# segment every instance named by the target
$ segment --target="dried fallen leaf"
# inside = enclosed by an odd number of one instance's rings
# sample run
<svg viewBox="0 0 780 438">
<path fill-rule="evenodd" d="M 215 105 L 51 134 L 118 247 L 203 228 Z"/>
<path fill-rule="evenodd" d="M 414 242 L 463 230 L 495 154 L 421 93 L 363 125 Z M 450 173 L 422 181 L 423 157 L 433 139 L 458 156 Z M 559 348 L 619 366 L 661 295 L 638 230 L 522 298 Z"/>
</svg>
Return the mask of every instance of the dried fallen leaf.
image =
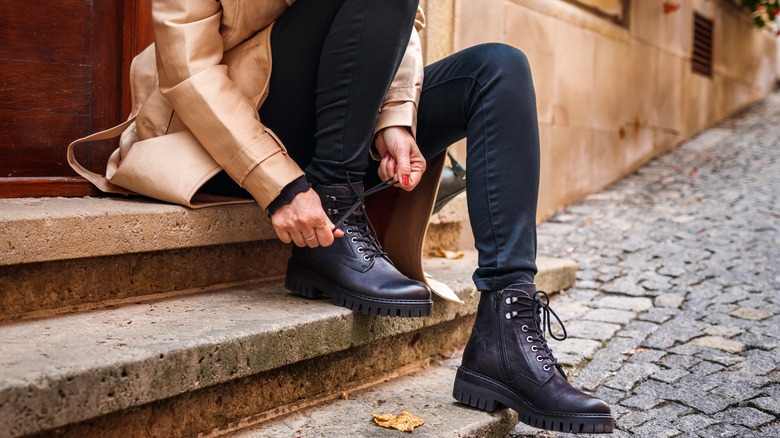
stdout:
<svg viewBox="0 0 780 438">
<path fill-rule="evenodd" d="M 463 258 L 465 254 L 463 252 L 446 250 L 441 248 L 437 248 L 437 254 L 441 257 L 443 257 L 449 259 L 458 259 Z"/>
<path fill-rule="evenodd" d="M 424 420 L 404 410 L 400 415 L 396 416 L 392 414 L 372 414 L 375 423 L 382 427 L 389 428 L 393 428 L 405 432 L 413 432 L 414 429 L 424 424 Z"/>
</svg>

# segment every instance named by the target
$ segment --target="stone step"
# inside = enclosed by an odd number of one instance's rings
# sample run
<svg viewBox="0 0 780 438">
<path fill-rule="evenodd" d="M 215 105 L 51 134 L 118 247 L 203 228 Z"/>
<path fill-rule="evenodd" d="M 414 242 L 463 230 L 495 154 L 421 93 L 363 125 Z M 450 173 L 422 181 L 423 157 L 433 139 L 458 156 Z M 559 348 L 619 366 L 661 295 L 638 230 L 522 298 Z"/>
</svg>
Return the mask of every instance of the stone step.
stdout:
<svg viewBox="0 0 780 438">
<path fill-rule="evenodd" d="M 339 398 L 327 401 L 318 406 L 301 410 L 273 420 L 256 424 L 249 424 L 236 431 L 217 431 L 227 438 L 347 437 L 400 437 L 398 430 L 379 427 L 373 420 L 372 414 L 399 414 L 405 410 L 424 420 L 424 424 L 414 430 L 413 437 L 420 438 L 460 437 L 504 437 L 511 431 L 517 422 L 517 414 L 507 408 L 490 413 L 455 402 L 452 396 L 452 389 L 457 367 L 460 363 L 460 356 L 434 362 L 411 373 L 372 387 L 342 394 Z"/>
<path fill-rule="evenodd" d="M 63 313 L 97 308 L 142 300 L 277 277 L 283 275 L 289 249 L 278 241 L 264 212 L 255 203 L 195 210 L 147 200 L 111 198 L 24 198 L 0 200 L 0 307 L 0 321 L 24 318 L 38 318 Z"/>
<path fill-rule="evenodd" d="M 194 210 L 178 206 L 140 199 L 98 198 L 36 198 L 32 199 L 0 199 L 0 321 L 35 318 L 124 304 L 279 278 L 284 274 L 290 247 L 279 242 L 265 213 L 255 204 L 243 204 Z M 429 237 L 426 247 L 429 252 L 436 248 L 452 249 L 452 242 L 457 242 L 461 222 L 467 218 L 464 195 L 456 202 L 452 202 L 431 219 Z"/>
<path fill-rule="evenodd" d="M 255 416 L 270 417 L 296 408 L 299 404 L 333 390 L 347 390 L 446 351 L 461 348 L 466 341 L 478 298 L 469 277 L 476 264 L 473 252 L 460 260 L 428 259 L 425 267 L 435 278 L 444 279 L 464 301 L 463 305 L 436 300 L 432 318 L 391 318 L 362 316 L 320 300 L 309 300 L 289 294 L 275 281 L 43 319 L 10 322 L 0 326 L 0 430 L 12 437 L 55 430 L 71 436 L 123 436 L 144 435 L 150 426 L 161 436 L 185 433 L 189 435 L 213 430 Z M 554 269 L 562 279 L 554 280 L 569 287 L 573 282 L 576 266 L 567 263 Z M 546 260 L 540 259 L 540 288 L 557 289 Z"/>
<path fill-rule="evenodd" d="M 264 212 L 255 204 L 245 204 L 199 209 L 192 209 L 148 200 L 115 198 L 21 198 L 0 200 L 0 241 L 6 247 L 0 254 L 0 266 L 148 252 L 263 240 L 274 237 L 274 232 Z"/>
</svg>

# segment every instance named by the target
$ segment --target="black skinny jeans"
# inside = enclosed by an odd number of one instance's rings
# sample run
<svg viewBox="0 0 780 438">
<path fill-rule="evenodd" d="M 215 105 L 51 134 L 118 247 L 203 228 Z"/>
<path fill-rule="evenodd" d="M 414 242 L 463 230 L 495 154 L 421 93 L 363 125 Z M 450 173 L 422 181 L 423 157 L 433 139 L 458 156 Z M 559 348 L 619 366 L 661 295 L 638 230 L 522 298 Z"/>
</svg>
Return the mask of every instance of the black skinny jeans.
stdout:
<svg viewBox="0 0 780 438">
<path fill-rule="evenodd" d="M 288 149 L 288 153 L 305 171 L 308 181 L 314 184 L 345 182 L 349 171 L 351 180 L 362 180 L 368 168 L 369 157 L 368 152 L 378 111 L 404 54 L 413 25 L 417 6 L 417 0 L 298 0 L 279 18 L 272 29 L 271 40 L 273 65 L 268 97 L 259 111 L 262 122 L 276 133 Z"/>
<path fill-rule="evenodd" d="M 260 112 L 261 120 L 281 138 L 292 158 L 304 169 L 310 182 L 320 184 L 344 182 L 348 171 L 352 180 L 375 180 L 376 163 L 370 163 L 368 151 L 379 107 L 402 58 L 412 28 L 417 2 L 404 0 L 298 0 L 277 22 L 272 32 L 273 67 L 269 95 Z M 535 98 L 528 61 L 521 52 L 506 45 L 488 44 L 467 49 L 426 67 L 422 94 L 419 106 L 417 140 L 422 153 L 429 159 L 460 139 L 467 137 L 467 194 L 470 219 L 479 256 L 479 266 L 473 277 L 479 291 L 498 290 L 515 283 L 532 283 L 536 270 L 536 213 L 539 173 L 539 145 Z"/>
</svg>

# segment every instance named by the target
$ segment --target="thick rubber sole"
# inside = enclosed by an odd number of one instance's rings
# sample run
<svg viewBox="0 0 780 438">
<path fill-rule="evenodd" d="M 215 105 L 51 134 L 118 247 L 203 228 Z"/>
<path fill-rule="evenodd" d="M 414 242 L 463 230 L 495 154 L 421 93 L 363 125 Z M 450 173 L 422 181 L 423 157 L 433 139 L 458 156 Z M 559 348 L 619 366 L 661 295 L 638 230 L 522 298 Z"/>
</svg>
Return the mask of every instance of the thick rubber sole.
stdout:
<svg viewBox="0 0 780 438">
<path fill-rule="evenodd" d="M 358 313 L 377 316 L 414 317 L 426 317 L 431 315 L 432 309 L 432 301 L 411 300 L 407 301 L 375 298 L 362 295 L 344 288 L 298 262 L 290 258 L 284 285 L 290 291 L 308 298 L 322 298 L 326 296 L 331 298 L 332 304 L 352 310 Z"/>
<path fill-rule="evenodd" d="M 508 407 L 516 411 L 521 422 L 537 428 L 569 433 L 612 433 L 614 425 L 614 419 L 609 414 L 580 414 L 549 412 L 543 411 L 536 408 L 511 388 L 496 380 L 459 366 L 454 385 L 453 397 L 460 402 L 479 409 L 491 412 L 499 408 Z"/>
</svg>

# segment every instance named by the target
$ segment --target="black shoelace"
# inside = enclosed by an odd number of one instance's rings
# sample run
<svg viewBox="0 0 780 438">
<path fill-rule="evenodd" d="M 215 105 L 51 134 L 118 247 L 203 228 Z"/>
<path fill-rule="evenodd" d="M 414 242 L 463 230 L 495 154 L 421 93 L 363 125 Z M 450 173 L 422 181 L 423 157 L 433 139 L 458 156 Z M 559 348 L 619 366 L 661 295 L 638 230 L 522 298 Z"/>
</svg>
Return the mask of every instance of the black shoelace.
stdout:
<svg viewBox="0 0 780 438">
<path fill-rule="evenodd" d="M 340 218 L 334 222 L 334 231 L 344 224 L 345 238 L 349 238 L 352 243 L 360 243 L 358 250 L 366 261 L 379 256 L 387 256 L 376 238 L 376 232 L 366 213 L 364 201 L 366 197 L 392 186 L 394 179 L 389 179 L 365 191 L 361 194 L 356 191 L 351 183 L 347 185 L 353 193 L 348 199 L 330 195 L 325 196 L 333 203 L 333 209 L 328 209 L 327 214 L 332 215 L 341 214 Z M 342 214 L 341 208 L 346 208 Z"/>
<path fill-rule="evenodd" d="M 552 351 L 547 342 L 545 332 L 549 333 L 550 337 L 555 340 L 562 341 L 566 339 L 567 335 L 565 327 L 558 315 L 550 307 L 548 294 L 543 291 L 536 291 L 531 298 L 524 295 L 506 298 L 507 304 L 513 304 L 517 303 L 521 306 L 520 310 L 510 312 L 506 314 L 506 319 L 534 317 L 534 323 L 533 332 L 536 336 L 534 340 L 530 334 L 529 337 L 532 341 L 538 341 L 541 347 L 536 349 L 536 351 L 532 346 L 532 350 L 538 352 L 537 359 L 540 362 L 547 359 L 565 376 L 563 369 L 554 356 Z M 553 332 L 551 316 L 555 318 L 560 326 L 563 332 L 562 336 L 558 336 Z M 521 329 L 524 332 L 530 331 L 530 327 L 523 325 Z M 549 365 L 545 365 L 545 370 L 549 369 Z"/>
</svg>

